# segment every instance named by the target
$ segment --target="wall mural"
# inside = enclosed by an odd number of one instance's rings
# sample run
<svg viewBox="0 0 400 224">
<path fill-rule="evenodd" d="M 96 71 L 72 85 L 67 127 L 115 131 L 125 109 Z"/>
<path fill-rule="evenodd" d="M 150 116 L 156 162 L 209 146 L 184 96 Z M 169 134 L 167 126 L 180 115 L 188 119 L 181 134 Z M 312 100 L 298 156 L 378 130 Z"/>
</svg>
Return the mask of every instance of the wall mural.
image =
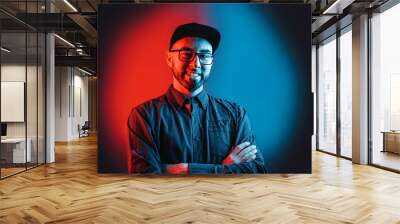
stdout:
<svg viewBox="0 0 400 224">
<path fill-rule="evenodd" d="M 98 171 L 102 173 L 123 172 L 135 174 L 229 174 L 258 173 L 311 173 L 311 138 L 313 130 L 313 99 L 311 89 L 311 10 L 309 5 L 245 4 L 217 4 L 187 3 L 183 4 L 112 4 L 100 5 L 98 16 L 99 43 L 98 56 L 99 92 Z"/>
</svg>

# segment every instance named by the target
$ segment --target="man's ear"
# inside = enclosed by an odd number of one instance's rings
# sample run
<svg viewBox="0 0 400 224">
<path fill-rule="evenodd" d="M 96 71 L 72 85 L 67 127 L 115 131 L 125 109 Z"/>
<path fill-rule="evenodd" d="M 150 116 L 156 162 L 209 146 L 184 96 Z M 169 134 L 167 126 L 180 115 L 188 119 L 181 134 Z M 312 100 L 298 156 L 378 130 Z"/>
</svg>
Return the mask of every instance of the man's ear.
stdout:
<svg viewBox="0 0 400 224">
<path fill-rule="evenodd" d="M 167 51 L 166 54 L 166 60 L 167 64 L 171 69 L 172 67 L 172 56 L 171 52 Z"/>
</svg>

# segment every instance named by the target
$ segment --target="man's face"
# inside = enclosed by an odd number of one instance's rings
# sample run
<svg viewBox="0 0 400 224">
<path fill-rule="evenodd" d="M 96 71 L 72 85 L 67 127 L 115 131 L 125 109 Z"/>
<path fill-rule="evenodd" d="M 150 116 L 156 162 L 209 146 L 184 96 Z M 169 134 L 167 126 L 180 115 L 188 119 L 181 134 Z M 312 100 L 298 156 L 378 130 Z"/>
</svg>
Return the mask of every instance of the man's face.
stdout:
<svg viewBox="0 0 400 224">
<path fill-rule="evenodd" d="M 171 69 L 176 80 L 184 87 L 191 92 L 197 89 L 205 83 L 209 76 L 212 64 L 208 62 L 207 57 L 212 55 L 212 45 L 206 40 L 202 38 L 196 37 L 185 37 L 175 42 L 167 56 L 167 64 Z M 193 54 L 193 52 L 196 52 L 194 58 L 191 60 L 188 59 L 187 55 Z"/>
</svg>

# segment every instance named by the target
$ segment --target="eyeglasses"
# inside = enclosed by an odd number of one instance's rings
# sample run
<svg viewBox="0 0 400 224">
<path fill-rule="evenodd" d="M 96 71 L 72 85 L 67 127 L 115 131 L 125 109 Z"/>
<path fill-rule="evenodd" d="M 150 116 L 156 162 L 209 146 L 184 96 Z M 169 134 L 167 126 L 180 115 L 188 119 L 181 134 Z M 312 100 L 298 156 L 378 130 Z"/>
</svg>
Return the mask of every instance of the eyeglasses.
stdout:
<svg viewBox="0 0 400 224">
<path fill-rule="evenodd" d="M 208 52 L 197 52 L 189 50 L 179 49 L 175 49 L 177 50 L 170 50 L 170 52 L 177 52 L 179 53 L 179 57 L 177 58 L 183 62 L 191 62 L 196 56 L 197 55 L 201 64 L 206 65 L 211 65 L 213 61 L 213 54 Z"/>
</svg>

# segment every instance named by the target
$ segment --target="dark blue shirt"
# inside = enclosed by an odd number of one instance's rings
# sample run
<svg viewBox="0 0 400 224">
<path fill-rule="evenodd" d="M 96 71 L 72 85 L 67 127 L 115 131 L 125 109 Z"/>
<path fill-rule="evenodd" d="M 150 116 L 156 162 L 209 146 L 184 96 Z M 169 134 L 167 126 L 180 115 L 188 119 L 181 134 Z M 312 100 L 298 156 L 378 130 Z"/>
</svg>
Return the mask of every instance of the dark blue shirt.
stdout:
<svg viewBox="0 0 400 224">
<path fill-rule="evenodd" d="M 165 94 L 142 104 L 132 110 L 128 120 L 129 136 L 129 141 L 132 154 L 131 163 L 133 173 L 151 173 L 160 174 L 165 172 L 165 166 L 169 164 L 188 163 L 190 174 L 254 173 L 265 173 L 266 171 L 262 156 L 258 149 L 255 161 L 229 165 L 222 165 L 223 160 L 234 146 L 247 141 L 255 145 L 255 140 L 251 130 L 250 123 L 245 109 L 234 103 L 208 95 L 204 90 L 194 98 L 187 98 L 171 86 Z M 191 112 L 184 107 L 187 101 L 191 104 Z"/>
</svg>

